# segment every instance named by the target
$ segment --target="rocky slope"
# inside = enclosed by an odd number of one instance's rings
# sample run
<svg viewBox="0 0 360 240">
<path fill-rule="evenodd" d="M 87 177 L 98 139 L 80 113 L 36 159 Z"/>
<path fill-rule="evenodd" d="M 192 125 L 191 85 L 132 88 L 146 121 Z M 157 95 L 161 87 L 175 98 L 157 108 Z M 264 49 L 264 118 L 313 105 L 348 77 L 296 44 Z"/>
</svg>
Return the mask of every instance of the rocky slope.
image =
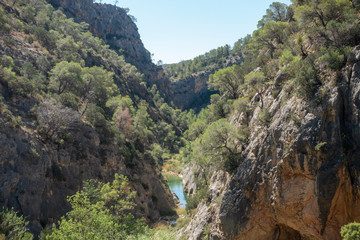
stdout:
<svg viewBox="0 0 360 240">
<path fill-rule="evenodd" d="M 360 75 L 360 47 L 356 47 L 349 57 L 346 68 L 339 75 L 327 76 L 331 80 L 323 88 L 323 94 L 309 104 L 289 94 L 285 86 L 275 99 L 272 93 L 279 88 L 278 84 L 286 78 L 280 73 L 273 86 L 267 89 L 264 104 L 272 116 L 267 127 L 257 124 L 260 108 L 256 108 L 250 121 L 251 135 L 244 154 L 245 158 L 233 176 L 225 177 L 215 171 L 210 186 L 212 194 L 210 207 L 200 205 L 188 229 L 202 229 L 202 231 L 185 231 L 190 234 L 190 239 L 200 239 L 207 226 L 211 229 L 209 239 L 340 239 L 340 227 L 348 222 L 360 220 L 359 178 L 360 168 L 358 163 L 360 142 L 359 103 Z M 241 123 L 240 112 L 238 116 L 233 116 L 233 123 Z M 213 189 L 219 189 L 217 193 L 222 199 L 213 195 Z M 222 179 L 220 185 L 218 179 Z"/>
<path fill-rule="evenodd" d="M 103 39 L 113 49 L 124 54 L 126 61 L 136 66 L 141 72 L 146 73 L 156 70 L 156 66 L 152 62 L 150 53 L 145 48 L 142 42 L 136 25 L 123 8 L 118 7 L 108 4 L 101 4 L 95 3 L 91 0 L 52 0 L 48 2 L 56 8 L 61 10 L 70 18 L 74 18 L 75 21 L 79 22 L 85 22 L 89 24 L 89 30 L 96 36 Z"/>
<path fill-rule="evenodd" d="M 128 175 L 132 188 L 136 191 L 137 216 L 144 216 L 149 220 L 156 220 L 160 215 L 169 212 L 173 206 L 171 196 L 161 180 L 162 176 L 154 167 L 153 160 L 149 157 L 144 159 L 137 156 L 124 156 L 122 149 L 112 143 L 102 143 L 97 132 L 83 123 L 77 130 L 71 131 L 71 142 L 61 145 L 48 142 L 34 134 L 31 120 L 26 118 L 26 113 L 18 111 L 22 118 L 24 125 L 20 127 L 12 127 L 6 119 L 6 114 L 0 117 L 1 126 L 0 131 L 0 164 L 1 168 L 0 181 L 0 206 L 5 206 L 14 209 L 25 216 L 30 220 L 30 229 L 37 234 L 45 226 L 56 221 L 69 210 L 69 205 L 66 201 L 66 197 L 73 194 L 81 188 L 83 180 L 92 179 L 99 179 L 106 182 L 112 180 L 115 173 Z M 9 104 L 10 108 L 21 109 L 26 100 L 20 99 L 13 105 Z M 29 107 L 33 103 L 26 103 Z"/>
<path fill-rule="evenodd" d="M 1 65 L 0 78 L 0 207 L 11 208 L 23 215 L 30 221 L 30 229 L 35 233 L 39 233 L 41 229 L 47 225 L 55 222 L 70 209 L 65 197 L 73 194 L 80 189 L 84 180 L 95 179 L 106 181 L 112 180 L 115 173 L 126 175 L 129 179 L 132 187 L 137 193 L 135 201 L 137 205 L 134 215 L 143 216 L 150 221 L 156 220 L 162 215 L 166 215 L 174 206 L 172 196 L 154 162 L 153 158 L 147 154 L 135 151 L 129 142 L 108 136 L 84 119 L 80 120 L 75 128 L 68 129 L 55 138 L 40 133 L 41 128 L 37 118 L 39 105 L 47 99 L 53 99 L 57 96 L 50 96 L 50 90 L 46 93 L 37 93 L 21 94 L 17 93 L 12 81 L 20 79 L 19 90 L 26 79 L 20 76 L 25 63 L 33 63 L 40 58 L 47 58 L 53 60 L 57 57 L 53 50 L 49 51 L 38 41 L 28 40 L 32 36 L 27 32 L 23 30 L 23 26 L 30 28 L 28 23 L 20 20 L 21 9 L 15 4 L 11 5 L 8 1 L 0 1 L 1 9 L 5 9 L 8 22 L 20 22 L 22 27 L 12 29 L 5 33 L 0 32 L 0 55 L 1 61 L 8 60 L 14 64 L 13 68 L 15 72 Z M 123 76 L 126 72 L 108 61 L 100 54 L 88 55 L 92 60 L 85 59 L 84 63 L 88 66 L 101 66 L 114 72 L 119 89 L 143 95 L 137 91 L 139 83 L 129 77 Z M 129 31 L 129 37 L 126 41 L 133 43 L 133 38 L 138 38 L 136 27 L 122 10 L 103 5 L 109 11 L 114 11 L 113 17 L 123 18 L 129 25 L 124 31 Z M 53 67 L 50 60 L 44 64 L 40 64 L 46 71 L 40 68 L 33 71 L 42 71 L 45 81 L 48 85 L 49 71 Z M 91 9 L 90 1 L 81 1 L 82 7 Z M 79 2 L 69 1 L 69 4 L 75 4 L 74 9 L 79 9 Z M 140 41 L 134 42 L 140 49 L 142 45 Z M 145 55 L 132 56 L 142 58 L 147 62 Z M 148 96 L 146 89 L 142 87 L 143 94 Z M 131 65 L 122 64 L 131 69 Z M 79 112 L 71 117 L 76 118 Z M 104 46 L 104 52 L 109 53 Z M 9 72 L 13 74 L 8 77 Z M 43 33 L 47 33 L 44 28 Z"/>
</svg>

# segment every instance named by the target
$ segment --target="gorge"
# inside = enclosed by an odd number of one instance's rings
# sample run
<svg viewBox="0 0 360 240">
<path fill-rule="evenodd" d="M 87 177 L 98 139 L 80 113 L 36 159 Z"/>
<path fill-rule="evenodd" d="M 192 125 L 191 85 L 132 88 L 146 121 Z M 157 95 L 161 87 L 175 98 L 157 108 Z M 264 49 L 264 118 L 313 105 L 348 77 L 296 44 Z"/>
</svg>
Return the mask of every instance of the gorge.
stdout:
<svg viewBox="0 0 360 240">
<path fill-rule="evenodd" d="M 86 0 L 0 0 L 0 206 L 4 209 L 0 216 L 0 239 L 19 239 L 30 233 L 36 239 L 211 239 L 331 239 L 348 239 L 340 228 L 351 222 L 360 222 L 359 204 L 360 88 L 360 2 L 347 0 L 293 1 L 290 6 L 277 2 L 272 3 L 253 34 L 239 40 L 232 46 L 220 47 L 193 59 L 174 64 L 155 65 L 141 40 L 135 23 L 123 8 Z M 8 222 L 5 211 L 13 211 L 26 218 L 26 227 L 15 229 Z M 183 176 L 185 196 L 181 197 L 182 187 L 161 175 L 165 169 Z M 177 208 L 171 189 L 176 189 L 180 201 L 186 210 Z M 100 221 L 97 215 L 107 220 L 91 226 L 87 220 Z M 82 234 L 67 229 L 72 224 L 82 230 Z M 176 226 L 169 226 L 168 219 L 178 218 Z"/>
</svg>

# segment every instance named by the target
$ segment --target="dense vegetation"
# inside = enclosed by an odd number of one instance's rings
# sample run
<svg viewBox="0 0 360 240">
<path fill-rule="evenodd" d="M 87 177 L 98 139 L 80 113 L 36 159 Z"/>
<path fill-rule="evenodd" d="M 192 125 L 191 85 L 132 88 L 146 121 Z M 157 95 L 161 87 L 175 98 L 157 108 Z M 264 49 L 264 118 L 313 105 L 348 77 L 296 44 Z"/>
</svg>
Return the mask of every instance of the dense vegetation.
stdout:
<svg viewBox="0 0 360 240">
<path fill-rule="evenodd" d="M 242 58 L 241 52 L 239 50 L 249 37 L 239 40 L 232 49 L 229 45 L 222 46 L 212 50 L 204 54 L 194 58 L 194 59 L 182 61 L 179 63 L 163 65 L 165 71 L 171 81 L 177 81 L 184 78 L 191 76 L 193 74 L 199 74 L 207 72 L 211 72 L 221 68 L 241 62 Z"/>
<path fill-rule="evenodd" d="M 181 133 L 187 129 L 187 124 L 193 117 L 193 113 L 181 112 L 165 102 L 155 86 L 147 86 L 143 79 L 143 75 L 133 66 L 125 62 L 124 58 L 104 44 L 103 40 L 92 36 L 86 23 L 79 24 L 68 18 L 60 11 L 56 11 L 43 0 L 23 1 L 8 1 L 9 6 L 20 14 L 20 18 L 12 12 L 6 12 L 0 7 L 0 16 L 3 44 L 13 50 L 12 54 L 4 54 L 0 59 L 0 69 L 1 83 L 9 89 L 11 95 L 28 99 L 36 99 L 32 109 L 33 115 L 32 121 L 36 123 L 38 132 L 44 139 L 62 144 L 71 143 L 70 139 L 66 137 L 66 132 L 84 123 L 95 128 L 102 138 L 102 142 L 117 141 L 120 145 L 129 147 L 123 149 L 125 155 L 138 154 L 149 154 L 160 161 L 157 152 L 175 151 L 182 144 Z M 26 59 L 18 60 L 11 57 L 17 55 L 16 50 L 12 48 L 18 40 L 17 35 L 22 35 L 22 42 L 36 51 L 29 51 L 26 55 Z M 2 109 L 8 113 L 10 119 L 16 119 L 2 100 Z M 17 122 L 21 124 L 21 119 L 17 118 Z"/>
<path fill-rule="evenodd" d="M 155 231 L 150 229 L 146 224 L 145 219 L 136 219 L 130 212 L 135 206 L 133 200 L 136 193 L 130 189 L 127 177 L 116 175 L 112 183 L 104 183 L 97 180 L 89 180 L 84 182 L 83 189 L 73 195 L 68 197 L 68 202 L 72 205 L 72 210 L 65 215 L 59 222 L 43 230 L 39 238 L 44 240 L 71 239 L 83 240 L 90 239 L 121 239 L 125 240 L 140 239 L 167 239 L 171 237 L 175 238 L 175 234 L 166 228 Z M 0 239 L 33 239 L 33 235 L 26 228 L 28 223 L 21 216 L 17 216 L 13 210 L 4 210 L 0 212 Z"/>
</svg>

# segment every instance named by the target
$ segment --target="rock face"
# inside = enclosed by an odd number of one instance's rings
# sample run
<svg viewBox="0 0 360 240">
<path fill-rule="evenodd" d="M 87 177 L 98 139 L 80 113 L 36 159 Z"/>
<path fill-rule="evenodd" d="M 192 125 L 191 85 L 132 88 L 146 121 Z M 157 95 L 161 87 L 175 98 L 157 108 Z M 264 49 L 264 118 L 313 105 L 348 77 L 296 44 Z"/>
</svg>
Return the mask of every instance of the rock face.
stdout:
<svg viewBox="0 0 360 240">
<path fill-rule="evenodd" d="M 360 47 L 357 47 L 350 57 L 343 76 L 336 78 L 338 82 L 335 87 L 324 86 L 329 92 L 321 105 L 309 105 L 294 98 L 285 101 L 284 91 L 276 100 L 271 100 L 271 96 L 267 96 L 266 105 L 273 117 L 273 121 L 265 131 L 253 132 L 246 150 L 246 159 L 232 178 L 224 195 L 219 214 L 222 229 L 226 236 L 236 239 L 340 239 L 340 227 L 350 221 L 360 220 L 359 177 L 360 167 L 358 163 L 360 141 L 359 105 L 360 77 Z"/>
<path fill-rule="evenodd" d="M 150 52 L 146 50 L 142 42 L 136 25 L 124 9 L 113 5 L 95 3 L 91 0 L 49 0 L 48 2 L 58 9 L 62 10 L 69 18 L 73 18 L 77 22 L 85 22 L 89 24 L 89 30 L 96 36 L 103 39 L 114 50 L 124 55 L 126 61 L 137 67 L 142 73 L 146 74 L 148 78 L 156 79 L 161 77 L 160 69 L 152 63 Z"/>
<path fill-rule="evenodd" d="M 172 82 L 170 88 L 170 98 L 176 106 L 182 109 L 193 109 L 196 111 L 200 111 L 204 107 L 210 103 L 210 96 L 216 92 L 208 89 L 207 80 L 208 82 L 209 75 L 214 72 L 204 72 L 206 73 L 197 74 L 175 82 Z"/>
<path fill-rule="evenodd" d="M 173 206 L 170 192 L 165 186 L 160 173 L 155 169 L 153 160 L 145 156 L 141 159 L 134 155 L 126 156 L 123 148 L 111 143 L 103 142 L 98 133 L 88 126 L 84 124 L 74 131 L 69 132 L 71 139 L 65 141 L 62 145 L 49 142 L 33 134 L 30 119 L 26 117 L 26 113 L 32 104 L 25 99 L 21 99 L 14 105 L 7 104 L 15 109 L 23 109 L 24 112 L 20 111 L 24 125 L 20 128 L 10 126 L 5 116 L 0 116 L 0 173 L 0 206 L 14 209 L 25 216 L 31 221 L 30 227 L 35 233 L 40 231 L 46 224 L 53 223 L 70 209 L 65 197 L 73 194 L 80 189 L 84 180 L 89 179 L 98 179 L 104 181 L 111 181 L 116 173 L 128 176 L 131 186 L 137 193 L 136 199 L 137 209 L 136 216 L 144 216 L 150 220 L 156 220 L 161 214 L 165 214 L 171 210 Z"/>
<path fill-rule="evenodd" d="M 278 86 L 274 85 L 267 90 L 264 100 L 264 106 L 272 116 L 267 126 L 260 126 L 257 119 L 261 110 L 258 106 L 249 122 L 251 133 L 248 144 L 244 152 L 244 160 L 235 173 L 223 187 L 225 191 L 219 190 L 222 197 L 221 205 L 213 195 L 211 204 L 215 209 L 208 212 L 210 230 L 210 239 L 273 239 L 277 240 L 290 239 L 326 239 L 335 240 L 340 239 L 340 227 L 352 221 L 360 221 L 359 199 L 360 173 L 359 155 L 360 151 L 360 46 L 354 50 L 341 74 L 332 78 L 321 90 L 325 94 L 313 96 L 319 100 L 309 103 L 290 96 L 285 86 L 275 99 L 272 95 L 272 91 L 277 90 Z M 213 176 L 210 188 L 217 182 Z M 190 223 L 195 227 L 201 223 Z M 234 116 L 234 121 L 242 118 Z"/>
</svg>

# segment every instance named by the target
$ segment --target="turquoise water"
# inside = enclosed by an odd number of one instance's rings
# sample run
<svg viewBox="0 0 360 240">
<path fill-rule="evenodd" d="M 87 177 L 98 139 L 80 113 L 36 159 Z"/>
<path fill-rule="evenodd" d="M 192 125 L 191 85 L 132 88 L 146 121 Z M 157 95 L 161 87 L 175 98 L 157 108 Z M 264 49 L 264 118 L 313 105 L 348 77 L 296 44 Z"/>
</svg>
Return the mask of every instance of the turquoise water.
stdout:
<svg viewBox="0 0 360 240">
<path fill-rule="evenodd" d="M 186 201 L 185 196 L 183 190 L 183 183 L 181 178 L 173 175 L 167 175 L 166 177 L 168 181 L 168 184 L 170 188 L 178 197 L 180 201 L 180 207 L 185 208 L 186 206 Z"/>
</svg>

